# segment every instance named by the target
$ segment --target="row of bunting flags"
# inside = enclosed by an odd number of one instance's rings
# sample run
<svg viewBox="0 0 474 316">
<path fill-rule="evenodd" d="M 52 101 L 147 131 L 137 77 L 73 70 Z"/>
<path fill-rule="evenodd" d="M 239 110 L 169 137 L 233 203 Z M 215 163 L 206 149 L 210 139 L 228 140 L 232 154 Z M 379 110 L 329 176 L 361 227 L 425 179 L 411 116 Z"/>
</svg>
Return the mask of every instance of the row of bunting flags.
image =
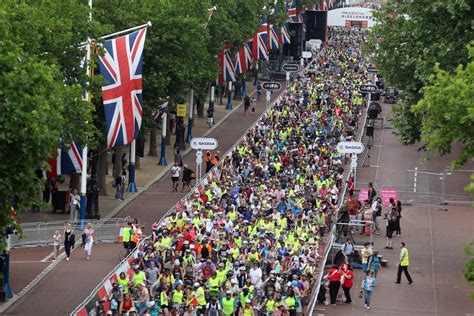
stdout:
<svg viewBox="0 0 474 316">
<path fill-rule="evenodd" d="M 103 45 L 104 56 L 99 54 L 99 69 L 106 82 L 102 88 L 102 95 L 105 112 L 107 139 L 107 148 L 111 148 L 128 144 L 137 139 L 142 120 L 142 58 L 147 26 L 129 34 L 105 41 Z M 262 19 L 260 27 L 257 33 L 245 43 L 235 55 L 231 56 L 229 52 L 232 47 L 225 47 L 218 56 L 220 71 L 219 82 L 235 81 L 237 76 L 248 71 L 254 61 L 263 60 L 268 60 L 268 51 L 290 43 L 289 23 L 299 23 L 303 21 L 300 15 L 305 9 L 289 8 L 288 13 L 288 21 L 281 27 L 267 23 L 267 19 Z M 51 170 L 48 177 L 82 171 L 82 150 L 78 144 L 74 142 L 69 145 L 69 150 L 58 149 L 57 154 L 48 161 L 51 166 Z M 158 121 L 164 113 L 160 110 L 153 113 L 153 120 Z"/>
<path fill-rule="evenodd" d="M 289 23 L 302 23 L 303 21 L 301 14 L 305 11 L 304 7 L 299 9 L 291 7 L 288 11 L 288 20 L 281 28 L 276 25 L 268 24 L 266 19 L 262 19 L 260 27 L 257 32 L 253 37 L 243 44 L 241 48 L 233 56 L 230 52 L 232 47 L 226 46 L 221 51 L 218 56 L 220 73 L 219 76 L 219 83 L 231 81 L 235 81 L 239 75 L 246 72 L 251 66 L 253 62 L 261 60 L 265 61 L 269 58 L 268 54 L 269 50 L 276 49 L 285 44 L 290 44 Z"/>
</svg>

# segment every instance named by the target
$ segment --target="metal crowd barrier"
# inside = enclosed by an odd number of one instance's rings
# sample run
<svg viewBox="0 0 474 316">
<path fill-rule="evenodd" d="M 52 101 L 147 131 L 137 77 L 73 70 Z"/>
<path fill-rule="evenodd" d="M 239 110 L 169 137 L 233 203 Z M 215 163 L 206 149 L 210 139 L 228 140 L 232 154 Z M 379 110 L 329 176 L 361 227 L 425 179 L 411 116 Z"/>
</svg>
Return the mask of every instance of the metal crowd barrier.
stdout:
<svg viewBox="0 0 474 316">
<path fill-rule="evenodd" d="M 22 236 L 13 234 L 11 237 L 11 242 L 12 248 L 19 247 L 27 247 L 52 245 L 53 241 L 53 235 L 58 231 L 62 234 L 66 227 L 67 223 L 71 223 L 76 231 L 82 230 L 81 221 L 79 220 L 74 222 L 68 221 L 35 222 L 22 224 L 23 232 Z M 88 220 L 93 226 L 95 232 L 96 240 L 100 242 L 103 241 L 112 241 L 116 240 L 120 229 L 122 226 L 127 224 L 128 219 L 120 218 L 110 218 L 112 219 L 96 220 Z"/>
</svg>

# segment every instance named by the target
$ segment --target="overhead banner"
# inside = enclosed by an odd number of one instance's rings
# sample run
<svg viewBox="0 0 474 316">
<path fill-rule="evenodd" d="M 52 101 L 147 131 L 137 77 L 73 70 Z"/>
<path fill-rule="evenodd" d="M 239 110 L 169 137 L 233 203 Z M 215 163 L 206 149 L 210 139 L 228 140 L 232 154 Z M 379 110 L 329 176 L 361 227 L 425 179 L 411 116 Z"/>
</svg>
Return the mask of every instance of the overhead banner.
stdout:
<svg viewBox="0 0 474 316">
<path fill-rule="evenodd" d="M 369 27 L 369 28 L 374 26 L 374 20 L 372 16 L 372 9 L 359 7 L 347 7 L 328 11 L 328 26 L 334 26 L 365 27 Z"/>
</svg>

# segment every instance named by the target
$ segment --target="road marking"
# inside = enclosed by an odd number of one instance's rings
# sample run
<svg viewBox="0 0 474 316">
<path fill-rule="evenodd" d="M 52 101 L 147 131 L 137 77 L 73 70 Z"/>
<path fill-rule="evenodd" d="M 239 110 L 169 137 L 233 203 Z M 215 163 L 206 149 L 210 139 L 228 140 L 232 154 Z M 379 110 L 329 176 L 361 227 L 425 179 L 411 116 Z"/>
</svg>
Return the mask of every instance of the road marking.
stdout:
<svg viewBox="0 0 474 316">
<path fill-rule="evenodd" d="M 54 250 L 44 258 L 40 261 L 42 262 L 46 262 L 50 260 L 50 257 L 51 259 L 54 255 Z M 58 251 L 58 257 L 61 253 L 61 251 L 64 247 L 65 246 L 60 246 L 60 247 Z"/>
<path fill-rule="evenodd" d="M 377 180 L 379 168 L 381 167 L 380 162 L 381 155 L 383 146 L 384 136 L 384 129 L 382 129 L 381 137 L 380 141 L 380 145 L 378 154 L 377 161 L 376 166 L 375 164 L 376 170 L 374 180 L 374 184 L 377 185 Z M 370 167 L 372 167 L 371 165 Z"/>
<path fill-rule="evenodd" d="M 40 261 L 10 261 L 11 264 L 15 264 L 28 263 L 48 263 L 42 260 Z"/>
<path fill-rule="evenodd" d="M 430 239 L 431 253 L 432 259 L 431 257 L 432 273 L 433 294 L 434 302 L 434 308 L 435 316 L 439 315 L 438 314 L 437 305 L 436 284 L 435 279 L 435 259 L 433 237 L 432 219 L 431 208 L 428 208 L 427 210 L 429 214 L 429 221 Z M 429 179 L 427 182 L 428 190 L 429 193 Z"/>
</svg>

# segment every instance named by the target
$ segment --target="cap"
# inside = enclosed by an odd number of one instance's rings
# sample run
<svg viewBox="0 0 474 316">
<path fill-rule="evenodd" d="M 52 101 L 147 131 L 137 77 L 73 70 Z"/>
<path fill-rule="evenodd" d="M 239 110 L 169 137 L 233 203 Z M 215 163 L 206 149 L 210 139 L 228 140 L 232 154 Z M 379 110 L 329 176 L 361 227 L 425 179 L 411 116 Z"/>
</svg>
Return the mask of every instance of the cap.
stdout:
<svg viewBox="0 0 474 316">
<path fill-rule="evenodd" d="M 231 291 L 226 291 L 226 295 L 231 295 L 232 294 Z"/>
</svg>

